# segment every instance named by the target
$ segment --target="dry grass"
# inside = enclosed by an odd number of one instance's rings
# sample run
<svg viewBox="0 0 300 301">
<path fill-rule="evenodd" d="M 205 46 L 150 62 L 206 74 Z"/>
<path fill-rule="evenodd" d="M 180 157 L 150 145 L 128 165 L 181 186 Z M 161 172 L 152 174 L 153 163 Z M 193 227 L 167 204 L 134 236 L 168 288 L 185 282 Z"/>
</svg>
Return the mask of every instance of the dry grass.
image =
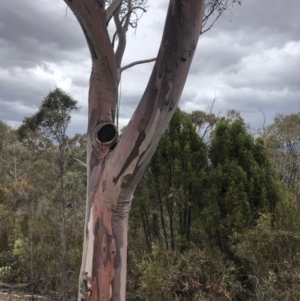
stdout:
<svg viewBox="0 0 300 301">
<path fill-rule="evenodd" d="M 20 295 L 9 293 L 4 293 L 0 292 L 0 301 L 26 301 L 24 300 L 28 301 L 28 299 L 24 298 Z"/>
<path fill-rule="evenodd" d="M 32 296 L 19 294 L 14 292 L 0 292 L 0 301 L 31 301 L 32 299 Z M 39 296 L 37 297 L 39 298 L 34 298 L 33 300 L 38 300 L 47 301 L 47 299 L 43 297 Z"/>
</svg>

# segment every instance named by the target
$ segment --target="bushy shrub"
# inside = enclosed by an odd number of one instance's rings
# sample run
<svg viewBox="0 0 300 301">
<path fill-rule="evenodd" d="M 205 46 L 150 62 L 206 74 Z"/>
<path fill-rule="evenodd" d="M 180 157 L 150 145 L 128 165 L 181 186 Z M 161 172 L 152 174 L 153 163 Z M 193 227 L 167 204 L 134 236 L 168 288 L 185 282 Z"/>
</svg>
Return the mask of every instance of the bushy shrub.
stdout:
<svg viewBox="0 0 300 301">
<path fill-rule="evenodd" d="M 238 242 L 234 248 L 235 254 L 240 263 L 240 274 L 243 278 L 242 281 L 245 288 L 248 292 L 249 300 L 261 300 L 265 301 L 278 300 L 285 300 L 287 301 L 300 300 L 300 233 L 299 228 L 300 224 L 298 220 L 298 228 L 290 229 L 287 224 L 279 223 L 275 226 L 273 221 L 274 217 L 269 214 L 263 214 L 259 219 L 256 227 L 241 234 L 236 235 L 235 240 Z M 292 214 L 289 219 L 293 219 Z"/>
<path fill-rule="evenodd" d="M 228 260 L 218 251 L 203 251 L 198 248 L 193 247 L 183 253 L 178 253 L 171 251 L 162 251 L 156 246 L 152 244 L 152 253 L 143 253 L 140 258 L 135 258 L 131 263 L 128 275 L 128 300 L 136 300 L 136 297 L 143 301 L 162 300 L 170 301 L 179 300 L 199 301 L 204 300 L 230 300 L 232 296 L 243 290 L 240 283 L 237 279 L 234 263 Z M 137 256 L 132 253 L 131 256 Z"/>
</svg>

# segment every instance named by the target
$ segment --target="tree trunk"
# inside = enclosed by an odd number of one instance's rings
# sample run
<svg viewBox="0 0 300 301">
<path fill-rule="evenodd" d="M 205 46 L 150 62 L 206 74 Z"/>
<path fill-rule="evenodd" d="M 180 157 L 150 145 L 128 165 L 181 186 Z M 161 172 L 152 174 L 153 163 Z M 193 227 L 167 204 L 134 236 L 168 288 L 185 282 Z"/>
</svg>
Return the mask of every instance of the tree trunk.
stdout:
<svg viewBox="0 0 300 301">
<path fill-rule="evenodd" d="M 163 207 L 161 201 L 160 202 L 160 206 L 159 204 L 160 212 L 161 223 L 163 230 L 163 232 L 166 248 L 167 251 L 169 248 L 168 244 L 168 240 L 166 230 L 165 224 L 164 217 Z"/>
<path fill-rule="evenodd" d="M 147 222 L 145 221 L 149 219 L 148 218 L 145 212 L 145 218 L 144 215 L 144 211 L 145 210 L 141 209 L 141 214 L 143 226 L 145 237 L 146 242 L 147 246 L 149 252 L 151 252 L 151 246 L 152 242 L 151 240 L 151 236 L 149 224 L 148 220 Z"/>
<path fill-rule="evenodd" d="M 169 7 L 163 36 L 157 59 L 147 87 L 137 108 L 119 142 L 118 141 L 118 131 L 114 123 L 117 100 L 118 72 L 116 60 L 109 37 L 106 24 L 104 0 L 64 0 L 74 13 L 82 27 L 90 50 L 92 61 L 92 71 L 90 80 L 87 153 L 88 181 L 86 216 L 82 262 L 80 278 L 80 290 L 79 299 L 90 299 L 96 301 L 125 301 L 127 248 L 127 235 L 128 215 L 134 190 L 153 154 L 162 135 L 171 119 L 182 92 L 201 30 L 204 5 L 204 0 L 171 0 Z"/>
<path fill-rule="evenodd" d="M 159 206 L 160 212 L 160 216 L 161 224 L 163 232 L 164 240 L 165 240 L 166 250 L 168 250 L 169 249 L 167 233 L 165 224 L 163 208 L 163 203 L 161 193 L 162 195 L 161 190 L 160 186 L 161 186 L 158 179 L 159 175 L 156 167 L 154 167 L 155 179 L 155 183 L 158 196 Z"/>
</svg>

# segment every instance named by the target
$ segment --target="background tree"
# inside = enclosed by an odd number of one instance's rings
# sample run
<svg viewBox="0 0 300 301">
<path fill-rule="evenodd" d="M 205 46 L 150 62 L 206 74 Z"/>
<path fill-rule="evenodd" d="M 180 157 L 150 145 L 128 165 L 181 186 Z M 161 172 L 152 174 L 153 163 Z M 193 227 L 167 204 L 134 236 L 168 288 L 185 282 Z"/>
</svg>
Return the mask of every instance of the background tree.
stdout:
<svg viewBox="0 0 300 301">
<path fill-rule="evenodd" d="M 216 97 L 209 106 L 209 112 L 207 113 L 203 111 L 198 110 L 194 111 L 190 114 L 192 121 L 195 126 L 198 133 L 207 144 L 209 144 L 211 136 L 211 134 L 219 118 L 219 117 L 214 114 L 213 111 L 215 103 L 217 99 Z"/>
<path fill-rule="evenodd" d="M 162 138 L 154 155 L 136 191 L 133 207 L 133 221 L 135 215 L 141 216 L 142 226 L 133 225 L 131 231 L 136 231 L 141 227 L 143 228 L 148 249 L 151 250 L 152 243 L 168 250 L 173 250 L 178 249 L 182 251 L 186 248 L 190 241 L 193 234 L 193 227 L 198 214 L 197 211 L 201 206 L 201 202 L 203 198 L 204 189 L 202 182 L 205 176 L 205 168 L 207 167 L 206 154 L 206 147 L 202 140 L 198 135 L 189 115 L 177 109 L 165 133 Z"/>
<path fill-rule="evenodd" d="M 287 186 L 292 193 L 296 203 L 299 204 L 300 196 L 300 180 L 299 176 L 300 166 L 300 113 L 295 114 L 285 115 L 279 114 L 275 117 L 274 122 L 266 130 L 263 136 L 265 139 L 267 144 L 270 149 L 272 157 L 277 167 L 279 173 L 279 177 Z"/>
<path fill-rule="evenodd" d="M 252 135 L 248 133 L 244 122 L 240 117 L 236 116 L 233 120 L 222 118 L 217 124 L 213 137 L 209 151 L 209 158 L 211 162 L 211 169 L 207 181 L 207 193 L 206 197 L 207 205 L 202 214 L 204 221 L 206 230 L 210 238 L 215 240 L 223 252 L 230 251 L 230 237 L 236 232 L 238 233 L 251 226 L 255 225 L 259 215 L 265 212 L 274 212 L 277 203 L 283 198 L 284 192 L 283 187 L 277 178 L 276 171 L 273 164 L 268 156 L 268 152 L 261 138 L 254 139 Z"/>
<path fill-rule="evenodd" d="M 69 158 L 68 149 L 70 140 L 67 135 L 67 128 L 71 119 L 71 112 L 78 110 L 77 101 L 60 89 L 56 88 L 48 94 L 43 101 L 37 113 L 30 117 L 26 118 L 18 130 L 18 134 L 22 140 L 26 139 L 30 139 L 28 132 L 33 132 L 33 135 L 37 135 L 37 139 L 32 143 L 38 147 L 42 144 L 42 150 L 45 160 L 48 162 L 51 172 L 48 176 L 52 176 L 56 183 L 56 188 L 53 197 L 53 201 L 58 205 L 60 202 L 60 227 L 62 263 L 62 290 L 63 300 L 67 299 L 67 267 L 68 263 L 67 252 L 66 219 L 67 209 L 72 205 L 67 202 L 65 188 L 65 179 L 67 171 L 67 159 Z"/>
</svg>

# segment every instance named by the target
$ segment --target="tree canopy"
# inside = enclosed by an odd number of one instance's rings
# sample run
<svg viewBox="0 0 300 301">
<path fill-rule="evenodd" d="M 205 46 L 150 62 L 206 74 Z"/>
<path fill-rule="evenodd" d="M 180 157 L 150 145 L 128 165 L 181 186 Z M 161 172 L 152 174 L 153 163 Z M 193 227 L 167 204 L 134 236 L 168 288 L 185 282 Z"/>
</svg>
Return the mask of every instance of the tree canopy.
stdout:
<svg viewBox="0 0 300 301">
<path fill-rule="evenodd" d="M 209 157 L 211 166 L 207 181 L 208 192 L 206 198 L 208 204 L 203 213 L 203 218 L 207 221 L 206 226 L 207 231 L 212 239 L 216 239 L 221 249 L 225 251 L 228 246 L 230 238 L 235 232 L 239 232 L 256 224 L 260 214 L 267 212 L 274 212 L 276 205 L 284 196 L 284 189 L 277 176 L 275 167 L 269 156 L 269 152 L 261 138 L 255 138 L 248 132 L 245 124 L 241 117 L 232 120 L 223 118 L 217 122 L 209 150 Z"/>
</svg>

